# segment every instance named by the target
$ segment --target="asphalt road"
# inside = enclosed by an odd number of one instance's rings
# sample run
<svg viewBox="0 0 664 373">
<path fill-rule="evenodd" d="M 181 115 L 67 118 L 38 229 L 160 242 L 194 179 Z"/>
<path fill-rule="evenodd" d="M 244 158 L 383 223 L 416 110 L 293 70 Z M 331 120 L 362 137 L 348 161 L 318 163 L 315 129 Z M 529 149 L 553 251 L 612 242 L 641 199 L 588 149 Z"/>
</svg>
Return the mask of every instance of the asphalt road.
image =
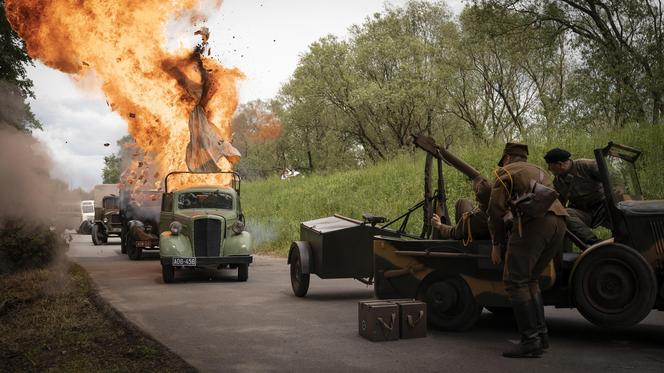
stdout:
<svg viewBox="0 0 664 373">
<path fill-rule="evenodd" d="M 497 318 L 486 311 L 473 330 L 462 333 L 453 333 L 430 330 L 427 338 L 374 343 L 361 338 L 357 331 L 357 301 L 373 297 L 372 289 L 354 280 L 322 280 L 312 275 L 309 295 L 303 299 L 295 297 L 291 292 L 288 268 L 283 258 L 256 256 L 246 283 L 235 282 L 236 271 L 176 273 L 176 284 L 163 285 L 157 252 L 136 263 L 121 255 L 118 242 L 96 247 L 91 244 L 89 236 L 74 236 L 68 255 L 85 267 L 100 290 L 102 296 L 131 321 L 203 372 L 263 371 L 342 372 L 383 371 L 388 372 L 544 372 L 664 372 L 664 312 L 655 311 L 638 326 L 618 331 L 601 330 L 586 321 L 575 311 L 547 307 L 546 311 L 551 337 L 551 350 L 541 358 L 515 360 L 502 358 L 500 354 L 517 335 L 512 321 Z"/>
</svg>

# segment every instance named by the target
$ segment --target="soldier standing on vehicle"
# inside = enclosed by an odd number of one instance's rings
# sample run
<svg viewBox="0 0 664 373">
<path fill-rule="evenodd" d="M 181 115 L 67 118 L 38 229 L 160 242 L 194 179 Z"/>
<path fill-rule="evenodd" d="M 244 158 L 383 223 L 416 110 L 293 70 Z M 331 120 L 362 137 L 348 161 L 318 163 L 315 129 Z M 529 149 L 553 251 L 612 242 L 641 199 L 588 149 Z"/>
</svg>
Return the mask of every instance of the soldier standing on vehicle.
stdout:
<svg viewBox="0 0 664 373">
<path fill-rule="evenodd" d="M 548 332 L 544 316 L 543 302 L 538 282 L 540 275 L 561 247 L 565 233 L 565 217 L 567 213 L 556 197 L 556 193 L 550 188 L 551 182 L 546 172 L 538 167 L 527 162 L 528 150 L 527 144 L 507 143 L 501 159 L 498 164 L 501 168 L 496 171 L 497 177 L 492 189 L 487 211 L 493 246 L 491 255 L 494 264 L 501 263 L 502 253 L 506 251 L 503 278 L 510 299 L 521 338 L 520 342 L 514 349 L 504 352 L 502 356 L 514 358 L 536 357 L 542 354 L 542 350 L 548 348 Z M 546 202 L 535 209 L 528 210 L 521 204 L 512 205 L 522 197 L 535 190 L 539 193 L 536 183 L 546 188 L 547 195 Z M 515 218 L 509 233 L 507 221 L 511 215 Z"/>
<path fill-rule="evenodd" d="M 432 226 L 440 232 L 440 239 L 448 239 L 463 240 L 468 243 L 475 239 L 484 240 L 490 239 L 490 235 L 488 227 L 488 217 L 485 212 L 487 208 L 491 191 L 491 184 L 483 177 L 479 176 L 472 180 L 473 189 L 479 206 L 475 208 L 470 200 L 466 199 L 459 199 L 456 204 L 455 209 L 455 213 L 456 225 L 451 225 L 443 224 L 439 215 L 434 213 L 431 220 Z"/>
<path fill-rule="evenodd" d="M 591 229 L 603 226 L 611 230 L 611 225 L 606 208 L 604 191 L 596 161 L 588 159 L 580 159 L 574 160 L 570 159 L 571 155 L 568 151 L 559 148 L 555 148 L 548 151 L 544 157 L 549 169 L 555 176 L 553 181 L 554 187 L 560 195 L 560 200 L 562 204 L 567 206 L 568 217 L 567 226 L 570 231 L 585 243 L 591 245 L 599 241 Z"/>
</svg>

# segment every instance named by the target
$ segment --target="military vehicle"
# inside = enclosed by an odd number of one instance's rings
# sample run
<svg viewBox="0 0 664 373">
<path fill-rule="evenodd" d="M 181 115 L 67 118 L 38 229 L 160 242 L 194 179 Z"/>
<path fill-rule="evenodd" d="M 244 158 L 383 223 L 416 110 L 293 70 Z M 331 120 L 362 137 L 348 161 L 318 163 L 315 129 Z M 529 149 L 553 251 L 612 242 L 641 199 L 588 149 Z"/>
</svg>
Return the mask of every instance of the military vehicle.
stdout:
<svg viewBox="0 0 664 373">
<path fill-rule="evenodd" d="M 170 190 L 168 188 L 169 177 L 181 174 L 192 174 L 192 172 L 172 172 L 165 178 L 159 225 L 159 244 L 163 282 L 168 283 L 174 282 L 176 270 L 203 268 L 213 269 L 234 268 L 238 269 L 237 280 L 247 282 L 250 263 L 253 261 L 252 255 L 251 236 L 245 229 L 245 221 L 240 202 L 240 176 L 234 172 L 224 172 L 232 177 L 231 187 L 209 185 Z"/>
<path fill-rule="evenodd" d="M 606 194 L 606 203 L 613 226 L 613 237 L 588 247 L 579 242 L 582 252 L 562 252 L 551 264 L 539 280 L 545 304 L 563 308 L 577 308 L 586 319 L 601 327 L 626 327 L 640 322 L 653 309 L 664 310 L 664 200 L 643 200 L 635 165 L 641 153 L 638 149 L 610 142 L 606 147 L 594 151 Z M 374 289 L 377 298 L 416 298 L 427 302 L 429 320 L 433 325 L 446 330 L 463 330 L 473 327 L 484 308 L 496 313 L 510 312 L 510 304 L 502 280 L 502 265 L 493 265 L 490 258 L 491 242 L 476 240 L 468 243 L 452 240 L 415 240 L 398 237 L 376 236 L 374 240 Z M 437 158 L 443 156 L 437 146 L 422 147 Z"/>
<path fill-rule="evenodd" d="M 120 216 L 122 225 L 121 238 L 121 252 L 128 255 L 129 259 L 134 260 L 139 260 L 142 256 L 143 250 L 159 250 L 159 217 L 161 209 L 162 192 L 158 190 L 141 190 L 135 191 L 124 188 L 120 190 Z"/>
<path fill-rule="evenodd" d="M 108 237 L 113 236 L 119 237 L 121 233 L 121 224 L 119 212 L 119 197 L 115 195 L 103 196 L 100 206 L 95 205 L 95 214 L 93 224 L 91 230 L 91 237 L 94 245 L 102 245 L 107 243 Z"/>
</svg>

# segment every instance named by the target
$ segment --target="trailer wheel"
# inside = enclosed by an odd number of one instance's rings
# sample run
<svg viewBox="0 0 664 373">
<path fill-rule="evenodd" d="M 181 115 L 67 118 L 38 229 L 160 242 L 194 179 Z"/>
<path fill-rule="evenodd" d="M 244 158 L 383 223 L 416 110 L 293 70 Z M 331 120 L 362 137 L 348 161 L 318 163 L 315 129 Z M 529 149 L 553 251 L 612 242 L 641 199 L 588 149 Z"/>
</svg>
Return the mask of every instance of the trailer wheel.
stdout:
<svg viewBox="0 0 664 373">
<path fill-rule="evenodd" d="M 238 267 L 238 281 L 242 282 L 246 282 L 248 278 L 248 271 L 249 265 L 245 263 L 243 264 L 238 264 L 237 269 Z"/>
<path fill-rule="evenodd" d="M 471 328 L 478 320 L 482 311 L 482 307 L 478 304 L 466 282 L 461 277 L 454 277 L 446 279 L 434 281 L 427 287 L 423 294 L 424 300 L 427 304 L 428 314 L 428 319 L 433 326 L 442 330 L 461 331 Z"/>
<path fill-rule="evenodd" d="M 292 254 L 290 266 L 290 273 L 292 289 L 295 295 L 299 297 L 303 297 L 307 294 L 309 286 L 310 280 L 310 274 L 302 273 L 302 261 L 300 255 L 299 250 L 295 249 L 297 250 L 292 250 Z"/>
<path fill-rule="evenodd" d="M 126 243 L 127 249 L 127 253 L 130 260 L 140 260 L 142 256 L 142 250 L 141 248 L 137 248 L 134 241 L 131 237 L 127 237 Z"/>
<path fill-rule="evenodd" d="M 651 267 L 640 254 L 628 246 L 616 244 L 599 247 L 581 258 L 574 272 L 572 282 L 575 305 L 579 311 L 587 320 L 601 327 L 625 327 L 635 325 L 646 317 L 652 309 L 657 297 L 657 288 L 656 277 Z"/>
<path fill-rule="evenodd" d="M 163 282 L 168 284 L 169 283 L 173 283 L 175 275 L 174 274 L 175 270 L 173 266 L 171 265 L 166 264 L 162 264 L 162 274 Z"/>
</svg>

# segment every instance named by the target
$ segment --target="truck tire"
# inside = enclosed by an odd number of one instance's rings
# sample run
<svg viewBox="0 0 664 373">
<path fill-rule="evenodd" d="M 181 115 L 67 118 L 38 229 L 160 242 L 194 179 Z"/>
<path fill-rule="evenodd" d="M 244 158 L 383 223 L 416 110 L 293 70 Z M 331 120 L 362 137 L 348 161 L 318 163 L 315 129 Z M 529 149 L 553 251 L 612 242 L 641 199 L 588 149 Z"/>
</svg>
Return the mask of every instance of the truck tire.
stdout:
<svg viewBox="0 0 664 373">
<path fill-rule="evenodd" d="M 292 254 L 290 266 L 290 273 L 292 289 L 294 294 L 298 297 L 303 297 L 307 294 L 309 286 L 310 280 L 310 274 L 302 273 L 302 261 L 300 255 L 299 250 L 295 249 L 296 250 L 292 250 Z"/>
<path fill-rule="evenodd" d="M 131 237 L 127 237 L 126 244 L 127 248 L 127 252 L 129 259 L 134 261 L 139 260 L 141 259 L 142 255 L 142 249 L 135 246 L 135 242 L 134 241 Z"/>
<path fill-rule="evenodd" d="M 462 331 L 469 329 L 479 320 L 483 307 L 478 304 L 466 282 L 459 276 L 445 279 L 434 280 L 423 292 L 423 301 L 427 304 L 428 318 L 431 325 L 441 330 Z"/>
<path fill-rule="evenodd" d="M 248 278 L 248 271 L 249 265 L 245 263 L 243 264 L 238 264 L 238 281 L 242 282 L 246 282 Z"/>
<path fill-rule="evenodd" d="M 91 229 L 91 237 L 92 241 L 95 246 L 99 245 L 103 244 L 102 243 L 99 237 L 99 225 L 94 223 Z"/>
<path fill-rule="evenodd" d="M 174 282 L 174 274 L 175 270 L 173 266 L 171 265 L 166 264 L 162 264 L 162 276 L 163 282 L 168 284 Z"/>
<path fill-rule="evenodd" d="M 646 317 L 652 309 L 655 303 L 657 295 L 657 286 L 656 277 L 653 270 L 640 253 L 627 246 L 618 243 L 599 247 L 582 256 L 574 272 L 572 282 L 572 289 L 575 306 L 584 317 L 591 322 L 601 327 L 625 327 L 635 325 Z"/>
</svg>

